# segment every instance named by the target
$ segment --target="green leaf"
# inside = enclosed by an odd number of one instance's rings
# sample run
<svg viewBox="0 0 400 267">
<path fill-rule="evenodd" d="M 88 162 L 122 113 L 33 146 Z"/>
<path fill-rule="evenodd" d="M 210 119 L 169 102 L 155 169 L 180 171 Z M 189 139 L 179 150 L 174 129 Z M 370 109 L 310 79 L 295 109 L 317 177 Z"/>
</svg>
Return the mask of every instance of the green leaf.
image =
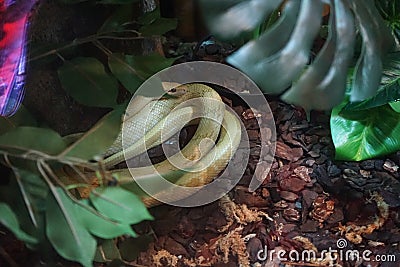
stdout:
<svg viewBox="0 0 400 267">
<path fill-rule="evenodd" d="M 97 262 L 109 262 L 115 259 L 121 259 L 121 256 L 118 248 L 115 241 L 113 240 L 104 240 L 97 248 L 94 260 Z"/>
<path fill-rule="evenodd" d="M 37 126 L 37 123 L 35 119 L 27 109 L 22 105 L 21 105 L 16 113 L 12 116 L 7 118 L 8 117 L 0 117 L 0 134 L 4 134 L 6 132 L 19 126 Z"/>
<path fill-rule="evenodd" d="M 120 31 L 124 29 L 124 24 L 128 22 L 132 21 L 133 16 L 133 12 L 134 10 L 132 6 L 127 6 L 123 5 L 123 6 L 118 7 L 112 14 L 103 24 L 98 31 L 99 33 L 115 31 Z"/>
<path fill-rule="evenodd" d="M 90 196 L 90 200 L 98 211 L 110 218 L 117 221 L 130 224 L 135 224 L 140 222 L 144 220 L 152 220 L 153 218 L 148 212 L 146 208 L 139 198 L 135 195 L 126 190 L 119 187 L 105 187 L 101 188 L 97 188 L 92 192 Z"/>
<path fill-rule="evenodd" d="M 400 102 L 398 101 L 396 102 L 390 102 L 389 104 L 390 106 L 395 112 L 400 113 Z"/>
<path fill-rule="evenodd" d="M 400 46 L 400 30 L 399 32 L 400 26 L 400 16 L 397 14 L 400 14 L 400 1 L 398 0 L 375 0 L 375 3 L 380 14 L 383 18 L 384 19 L 386 24 L 390 27 L 392 35 L 396 38 L 397 51 L 399 50 Z"/>
<path fill-rule="evenodd" d="M 108 64 L 110 69 L 113 74 L 122 84 L 129 92 L 134 93 L 144 81 L 146 79 L 144 74 L 135 69 L 135 66 L 130 65 L 126 60 L 126 56 L 122 54 L 117 53 L 109 54 L 108 60 Z"/>
<path fill-rule="evenodd" d="M 92 266 L 92 263 L 96 248 L 96 241 L 79 219 L 79 214 L 76 213 L 75 205 L 72 201 L 61 188 L 57 188 L 53 192 L 47 199 L 46 219 L 47 223 L 46 232 L 47 236 L 54 247 L 59 254 L 66 259 L 80 262 L 84 266 Z"/>
<path fill-rule="evenodd" d="M 341 160 L 350 160 L 359 161 L 376 157 L 392 153 L 400 149 L 400 114 L 394 111 L 389 105 L 385 105 L 367 110 L 357 111 L 345 111 L 339 112 L 346 103 L 345 101 L 341 105 L 333 109 L 330 122 L 331 124 L 331 132 L 336 151 L 336 159 Z"/>
<path fill-rule="evenodd" d="M 101 214 L 96 214 L 94 210 L 84 202 L 82 202 L 82 206 L 78 205 L 75 205 L 77 215 L 81 224 L 91 233 L 96 236 L 102 238 L 107 239 L 111 239 L 125 234 L 134 237 L 137 235 L 131 228 L 129 223 L 115 221 L 110 219 L 106 217 Z M 88 206 L 86 208 L 82 207 L 84 206 Z"/>
<path fill-rule="evenodd" d="M 331 30 L 326 41 L 324 46 L 318 54 L 315 60 L 311 65 L 292 86 L 280 98 L 288 103 L 302 106 L 307 111 L 314 110 L 328 110 L 341 103 L 344 97 L 345 93 L 348 69 L 353 55 L 353 47 L 356 38 L 353 15 L 351 11 L 340 0 L 335 3 L 333 15 L 330 18 L 329 26 Z"/>
<path fill-rule="evenodd" d="M 88 106 L 103 107 L 114 107 L 116 104 L 116 100 L 118 93 L 118 84 L 114 77 L 110 76 L 105 70 L 103 64 L 98 60 L 94 58 L 82 57 L 77 57 L 69 61 L 65 61 L 63 66 L 58 71 L 59 78 L 63 87 L 74 99 L 80 103 Z"/>
<path fill-rule="evenodd" d="M 221 1 L 205 0 L 201 0 L 200 2 L 204 16 L 209 27 L 213 33 L 222 39 L 234 39 L 252 32 L 256 28 L 264 22 L 268 15 L 269 15 L 279 6 L 282 1 L 249 0 L 225 0 Z"/>
<path fill-rule="evenodd" d="M 265 57 L 260 57 L 256 59 L 251 55 L 252 51 L 247 48 L 240 49 L 234 54 L 227 58 L 227 62 L 233 65 L 243 71 L 259 85 L 264 92 L 268 93 L 277 94 L 282 92 L 286 89 L 301 75 L 309 60 L 312 45 L 315 38 L 319 32 L 321 21 L 321 16 L 317 15 L 322 13 L 323 3 L 318 1 L 291 1 L 286 4 L 285 11 L 287 18 L 291 20 L 296 16 L 296 10 L 300 9 L 293 31 L 290 28 L 291 24 L 287 22 L 291 35 L 288 41 L 284 44 L 285 38 L 281 38 L 282 31 L 269 31 L 266 32 L 264 38 L 257 40 L 256 47 L 263 49 L 271 44 L 270 40 L 277 39 L 283 46 L 276 50 L 276 45 L 273 45 L 275 53 L 271 55 L 265 54 Z M 265 52 L 258 51 L 254 53 L 261 54 Z M 248 61 L 247 57 L 254 59 Z M 274 1 L 265 1 L 269 3 Z"/>
<path fill-rule="evenodd" d="M 127 55 L 125 57 L 126 62 L 131 66 L 138 70 L 139 73 L 146 79 L 158 72 L 166 68 L 170 67 L 175 60 L 175 58 L 166 58 L 157 53 L 151 53 L 153 54 L 145 55 L 141 55 L 137 56 Z"/>
<path fill-rule="evenodd" d="M 84 159 L 93 159 L 97 155 L 99 155 L 106 151 L 113 143 L 117 136 L 120 131 L 122 121 L 121 117 L 126 107 L 123 105 L 109 113 L 105 116 L 88 131 L 75 142 L 62 152 L 60 156 L 68 157 L 72 157 Z"/>
<path fill-rule="evenodd" d="M 25 205 L 30 215 L 33 224 L 37 227 L 38 225 L 37 221 L 39 220 L 39 213 L 44 212 L 46 208 L 45 205 L 45 201 L 48 197 L 49 189 L 48 185 L 45 183 L 43 178 L 36 174 L 31 172 L 19 169 L 14 170 L 15 179 L 18 180 L 18 184 L 21 196 L 24 198 Z"/>
<path fill-rule="evenodd" d="M 22 126 L 24 127 L 19 127 L 7 132 L 0 136 L 0 146 L 17 148 L 25 150 L 34 150 L 46 153 L 52 155 L 57 154 L 64 150 L 66 146 L 65 143 L 58 133 L 50 129 Z"/>
<path fill-rule="evenodd" d="M 124 55 L 115 53 L 109 56 L 109 65 L 110 69 L 117 79 L 123 84 L 126 89 L 132 93 L 134 93 L 138 88 L 145 80 L 153 75 L 158 72 L 168 67 L 170 67 L 175 60 L 174 58 L 166 58 L 162 56 L 157 53 L 153 53 L 148 55 L 135 56 L 131 55 Z"/>
<path fill-rule="evenodd" d="M 382 55 L 379 30 L 376 24 L 370 21 L 374 20 L 369 11 L 368 5 L 365 0 L 361 2 L 357 1 L 352 1 L 353 9 L 358 11 L 355 14 L 358 22 L 358 26 L 363 40 L 361 53 L 355 67 L 350 98 L 352 102 L 365 100 L 367 98 L 371 97 L 376 94 L 381 79 L 382 71 L 382 63 L 381 59 Z"/>
<path fill-rule="evenodd" d="M 25 242 L 34 244 L 38 242 L 39 241 L 35 238 L 24 232 L 20 227 L 18 220 L 16 216 L 9 206 L 7 204 L 0 202 L 0 223 L 4 226 L 8 228 L 18 239 Z"/>
<path fill-rule="evenodd" d="M 45 202 L 47 197 L 48 187 L 38 175 L 22 170 L 18 170 L 20 181 L 18 182 L 16 177 L 12 176 L 8 184 L 0 186 L 0 201 L 7 203 L 10 208 L 14 211 L 21 229 L 28 234 L 38 240 L 38 243 L 27 243 L 27 246 L 32 249 L 36 249 L 45 248 L 48 242 L 45 236 L 45 224 L 44 220 Z"/>
<path fill-rule="evenodd" d="M 177 25 L 177 19 L 171 18 L 156 18 L 151 24 L 147 25 L 144 26 L 139 29 L 139 32 L 144 36 L 152 36 L 165 34 L 167 32 L 176 29 Z"/>
<path fill-rule="evenodd" d="M 359 102 L 349 102 L 342 110 L 364 110 L 375 107 L 381 106 L 386 104 L 400 99 L 400 52 L 389 54 L 385 59 L 383 67 L 383 75 L 380 87 L 376 95 L 363 101 Z"/>
</svg>

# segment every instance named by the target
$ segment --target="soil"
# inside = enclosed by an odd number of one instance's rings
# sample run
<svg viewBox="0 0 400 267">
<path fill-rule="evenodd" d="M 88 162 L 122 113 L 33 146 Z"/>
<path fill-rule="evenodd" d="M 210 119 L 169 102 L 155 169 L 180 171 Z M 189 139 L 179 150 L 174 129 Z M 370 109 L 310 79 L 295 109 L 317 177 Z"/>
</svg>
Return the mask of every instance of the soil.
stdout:
<svg viewBox="0 0 400 267">
<path fill-rule="evenodd" d="M 258 132 L 254 133 L 256 120 L 250 111 L 241 106 L 233 106 L 234 110 L 241 116 L 249 134 L 252 150 L 249 163 L 241 182 L 225 197 L 216 203 L 196 208 L 178 208 L 162 206 L 150 210 L 155 217 L 155 221 L 144 225 L 144 229 L 152 231 L 155 241 L 151 243 L 146 251 L 140 253 L 133 266 L 281 266 L 285 264 L 289 266 L 398 266 L 400 254 L 399 249 L 400 234 L 399 227 L 400 186 L 398 168 L 400 161 L 400 152 L 381 159 L 368 160 L 361 162 L 334 161 L 334 151 L 329 128 L 329 114 L 314 112 L 308 122 L 304 111 L 276 100 L 269 101 L 276 122 L 277 136 L 277 148 L 271 171 L 260 175 L 265 179 L 261 187 L 253 193 L 248 192 L 249 181 L 259 160 L 259 147 L 261 143 Z M 288 260 L 278 260 L 277 251 L 295 251 L 314 250 L 320 258 L 324 251 L 330 248 L 340 254 L 350 250 L 371 251 L 371 260 L 354 261 L 339 257 L 335 260 L 324 257 L 309 261 L 290 260 L 288 254 L 284 255 Z M 263 262 L 257 257 L 257 253 L 266 248 L 274 253 Z M 380 262 L 375 258 L 381 255 L 392 255 L 397 259 L 392 262 Z"/>
<path fill-rule="evenodd" d="M 276 150 L 270 173 L 261 171 L 255 175 L 264 181 L 255 192 L 248 192 L 248 185 L 257 164 L 266 164 L 260 157 L 260 147 L 265 146 L 260 139 L 260 131 L 269 131 L 266 127 L 258 127 L 256 117 L 247 107 L 228 94 L 224 94 L 224 99 L 241 117 L 249 136 L 251 147 L 250 159 L 243 177 L 233 190 L 219 201 L 202 207 L 182 208 L 163 205 L 149 210 L 156 220 L 142 223 L 133 228 L 142 235 L 133 241 L 124 237 L 116 239 L 125 262 L 96 263 L 96 266 L 275 266 L 400 266 L 400 175 L 398 169 L 400 165 L 400 151 L 386 157 L 358 162 L 335 161 L 329 125 L 329 113 L 312 112 L 309 121 L 302 109 L 284 103 L 273 97 L 266 96 L 272 111 L 277 133 Z M 26 105 L 49 125 L 64 134 L 86 129 L 103 114 L 104 110 L 85 109 L 65 95 L 54 77 L 55 73 L 47 70 L 45 74 L 37 76 L 44 88 L 50 84 L 59 91 L 47 94 L 49 87 L 43 94 L 57 102 L 57 99 L 64 99 L 63 105 L 56 110 L 50 109 L 45 100 L 28 95 Z M 56 257 L 52 263 L 45 263 L 43 255 L 30 251 L 3 228 L 0 241 L 0 266 L 80 266 L 74 263 Z M 180 61 L 197 59 L 221 62 L 233 49 L 230 45 L 213 42 L 205 46 L 181 45 L 173 35 L 168 38 L 166 53 L 175 53 L 179 48 L 189 52 Z M 357 261 L 345 258 L 346 252 L 356 251 L 372 251 L 367 255 L 371 260 L 361 259 Z M 302 255 L 302 251 L 315 251 L 316 259 L 291 260 L 290 256 Z M 267 121 L 272 118 L 260 118 Z M 60 122 L 60 117 L 66 118 Z"/>
</svg>

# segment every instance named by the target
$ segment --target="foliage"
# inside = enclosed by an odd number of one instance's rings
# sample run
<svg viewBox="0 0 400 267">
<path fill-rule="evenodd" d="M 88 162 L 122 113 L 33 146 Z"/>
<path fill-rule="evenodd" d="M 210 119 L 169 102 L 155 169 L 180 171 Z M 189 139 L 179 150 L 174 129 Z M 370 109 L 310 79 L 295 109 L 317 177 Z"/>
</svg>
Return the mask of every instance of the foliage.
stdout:
<svg viewBox="0 0 400 267">
<path fill-rule="evenodd" d="M 7 218 L 3 223 L 19 238 L 30 244 L 40 243 L 48 239 L 59 254 L 68 259 L 78 261 L 85 266 L 90 266 L 96 250 L 97 237 L 108 239 L 126 234 L 132 236 L 136 236 L 130 225 L 152 218 L 139 198 L 133 194 L 118 186 L 107 187 L 105 183 L 92 192 L 88 200 L 83 200 L 79 195 L 66 189 L 71 188 L 87 187 L 84 178 L 80 183 L 72 184 L 59 172 L 61 163 L 78 171 L 84 167 L 99 171 L 94 165 L 90 164 L 86 159 L 92 159 L 101 154 L 110 144 L 110 137 L 115 137 L 119 130 L 116 126 L 122 113 L 122 108 L 113 111 L 75 142 L 68 146 L 59 135 L 49 129 L 30 127 L 18 127 L 0 137 L 1 154 L 7 164 L 14 172 L 14 177 L 7 186 L 1 186 L 0 210 Z M 24 159 L 23 164 L 13 164 L 15 159 Z M 26 161 L 35 162 L 35 170 Z M 20 227 L 20 221 L 25 223 L 24 229 Z M 45 217 L 45 222 L 39 223 L 41 217 Z M 93 138 L 96 138 L 96 146 L 93 146 Z M 15 142 L 16 138 L 26 141 Z M 36 137 L 36 142 L 32 142 L 32 137 Z"/>
<path fill-rule="evenodd" d="M 222 39 L 233 40 L 246 37 L 248 42 L 227 58 L 227 62 L 242 70 L 248 75 L 267 93 L 279 94 L 284 101 L 302 106 L 307 112 L 313 109 L 328 110 L 333 108 L 331 119 L 331 130 L 336 152 L 336 159 L 345 160 L 362 160 L 388 154 L 400 149 L 399 138 L 400 134 L 399 121 L 400 100 L 399 72 L 400 66 L 399 53 L 386 54 L 399 48 L 400 24 L 399 7 L 400 1 L 372 0 L 363 1 L 349 0 L 311 1 L 279 1 L 244 0 L 221 1 L 217 4 L 210 0 L 201 0 L 207 23 L 212 31 Z M 324 4 L 329 4 L 330 14 L 328 23 L 321 15 Z M 316 41 L 324 43 L 320 50 L 314 46 Z M 248 38 L 252 30 L 258 33 L 252 35 L 253 39 Z M 275 16 L 278 9 L 280 16 Z M 328 34 L 323 34 L 327 28 Z M 317 56 L 312 57 L 313 51 Z"/>
<path fill-rule="evenodd" d="M 66 91 L 80 103 L 89 106 L 112 107 L 116 106 L 116 100 L 118 92 L 118 85 L 116 79 L 106 73 L 104 67 L 100 61 L 94 58 L 77 57 L 68 61 L 64 61 L 64 65 L 59 70 L 59 76 L 61 83 Z M 82 88 L 86 88 L 83 91 Z"/>
<path fill-rule="evenodd" d="M 348 70 L 352 62 L 356 45 L 356 26 L 361 37 L 361 52 L 358 57 L 353 76 L 353 84 L 349 93 L 351 102 L 360 101 L 372 96 L 376 93 L 381 78 L 382 58 L 392 46 L 392 38 L 372 0 L 362 1 L 349 0 L 315 1 L 287 1 L 281 6 L 282 1 L 242 0 L 221 1 L 201 0 L 206 20 L 211 30 L 221 38 L 229 40 L 245 37 L 269 20 L 271 14 L 277 9 L 282 10 L 282 15 L 256 39 L 248 42 L 227 58 L 227 62 L 242 70 L 254 80 L 265 93 L 282 94 L 281 98 L 287 102 L 302 106 L 308 111 L 314 109 L 327 110 L 339 104 L 344 98 Z M 330 16 L 328 24 L 329 34 L 323 48 L 319 51 L 313 50 L 313 45 L 321 30 L 323 3 L 330 3 Z M 318 53 L 315 59 L 309 64 L 311 58 L 311 51 Z"/>
<path fill-rule="evenodd" d="M 400 127 L 399 123 L 400 118 L 399 107 L 400 93 L 400 52 L 389 54 L 385 62 L 381 84 L 377 94 L 373 97 L 357 103 L 352 103 L 347 100 L 333 109 L 331 119 L 331 128 L 333 141 L 336 149 L 336 158 L 343 160 L 354 160 L 358 161 L 385 155 L 400 150 Z"/>
<path fill-rule="evenodd" d="M 353 160 L 358 161 L 368 159 L 395 152 L 400 150 L 400 124 L 398 123 L 400 119 L 400 113 L 393 110 L 389 104 L 386 104 L 381 106 L 355 112 L 351 111 L 344 111 L 340 112 L 342 106 L 335 107 L 332 112 L 331 121 L 331 126 L 332 136 L 336 150 L 336 159 L 341 160 Z"/>
<path fill-rule="evenodd" d="M 158 71 L 171 65 L 174 60 L 155 53 L 142 56 L 110 51 L 103 43 L 103 39 L 120 40 L 142 40 L 160 35 L 176 27 L 176 19 L 161 19 L 157 10 L 138 19 L 133 16 L 135 0 L 99 0 L 94 2 L 104 4 L 113 4 L 114 13 L 107 19 L 95 34 L 84 37 L 32 57 L 31 61 L 57 55 L 61 62 L 58 73 L 61 84 L 65 91 L 79 103 L 88 106 L 108 108 L 109 112 L 86 132 L 64 137 L 52 129 L 41 127 L 34 117 L 23 107 L 11 118 L 0 118 L 0 162 L 12 171 L 11 177 L 2 177 L 0 188 L 0 223 L 10 230 L 17 238 L 25 242 L 29 248 L 41 250 L 47 254 L 52 246 L 63 258 L 79 262 L 84 266 L 91 266 L 94 259 L 105 262 L 122 258 L 112 239 L 120 236 L 137 237 L 131 225 L 153 219 L 138 196 L 117 184 L 101 165 L 101 156 L 112 144 L 120 131 L 122 115 L 127 104 L 117 99 L 122 90 L 129 97 L 140 86 L 143 81 Z M 90 44 L 99 51 L 98 55 L 82 56 L 83 52 L 79 47 L 83 44 Z M 59 0 L 68 5 L 87 1 L 84 0 Z M 130 242 L 140 242 L 133 239 L 124 245 L 125 249 L 136 249 Z M 74 53 L 61 54 L 69 48 L 75 48 Z"/>
</svg>

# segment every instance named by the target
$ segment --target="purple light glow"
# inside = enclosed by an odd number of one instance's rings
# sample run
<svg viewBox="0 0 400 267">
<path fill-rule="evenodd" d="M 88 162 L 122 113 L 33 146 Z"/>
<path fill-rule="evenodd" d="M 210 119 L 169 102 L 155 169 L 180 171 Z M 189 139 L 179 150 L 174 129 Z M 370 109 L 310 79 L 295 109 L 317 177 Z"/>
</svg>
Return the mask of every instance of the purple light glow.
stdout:
<svg viewBox="0 0 400 267">
<path fill-rule="evenodd" d="M 24 93 L 25 72 L 26 62 L 26 41 L 28 24 L 28 20 L 32 6 L 36 3 L 36 0 L 16 1 L 9 1 L 0 0 L 0 87 L 0 116 L 9 116 L 15 113 L 22 101 Z"/>
</svg>

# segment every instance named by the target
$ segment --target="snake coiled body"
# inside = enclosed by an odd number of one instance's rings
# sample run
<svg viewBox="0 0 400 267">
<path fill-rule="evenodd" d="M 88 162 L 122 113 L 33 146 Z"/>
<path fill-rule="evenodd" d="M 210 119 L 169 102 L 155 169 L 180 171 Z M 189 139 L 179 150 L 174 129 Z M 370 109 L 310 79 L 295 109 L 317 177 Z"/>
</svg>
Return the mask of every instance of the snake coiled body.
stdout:
<svg viewBox="0 0 400 267">
<path fill-rule="evenodd" d="M 164 199 L 170 202 L 184 199 L 193 194 L 194 190 L 183 190 L 178 193 L 172 188 L 161 187 L 158 191 L 159 181 L 155 178 L 155 174 L 159 174 L 163 177 L 169 177 L 170 181 L 177 185 L 185 187 L 200 187 L 209 183 L 226 167 L 239 145 L 241 137 L 241 127 L 239 119 L 231 111 L 227 110 L 218 93 L 208 86 L 200 84 L 189 84 L 180 86 L 169 92 L 176 97 L 163 98 L 156 100 L 140 96 L 133 99 L 130 103 L 123 121 L 123 129 L 112 146 L 107 151 L 104 155 L 103 164 L 119 182 L 123 186 L 129 189 L 135 188 L 135 194 L 139 189 L 141 198 L 147 207 L 151 207 L 160 203 L 157 199 Z M 160 163 L 144 167 L 114 169 L 116 165 L 125 160 L 143 153 L 147 150 L 161 144 L 178 132 L 189 122 L 198 121 L 197 130 L 186 146 L 177 153 L 168 157 Z M 148 184 L 153 189 L 152 196 L 146 195 L 136 184 Z"/>
</svg>

